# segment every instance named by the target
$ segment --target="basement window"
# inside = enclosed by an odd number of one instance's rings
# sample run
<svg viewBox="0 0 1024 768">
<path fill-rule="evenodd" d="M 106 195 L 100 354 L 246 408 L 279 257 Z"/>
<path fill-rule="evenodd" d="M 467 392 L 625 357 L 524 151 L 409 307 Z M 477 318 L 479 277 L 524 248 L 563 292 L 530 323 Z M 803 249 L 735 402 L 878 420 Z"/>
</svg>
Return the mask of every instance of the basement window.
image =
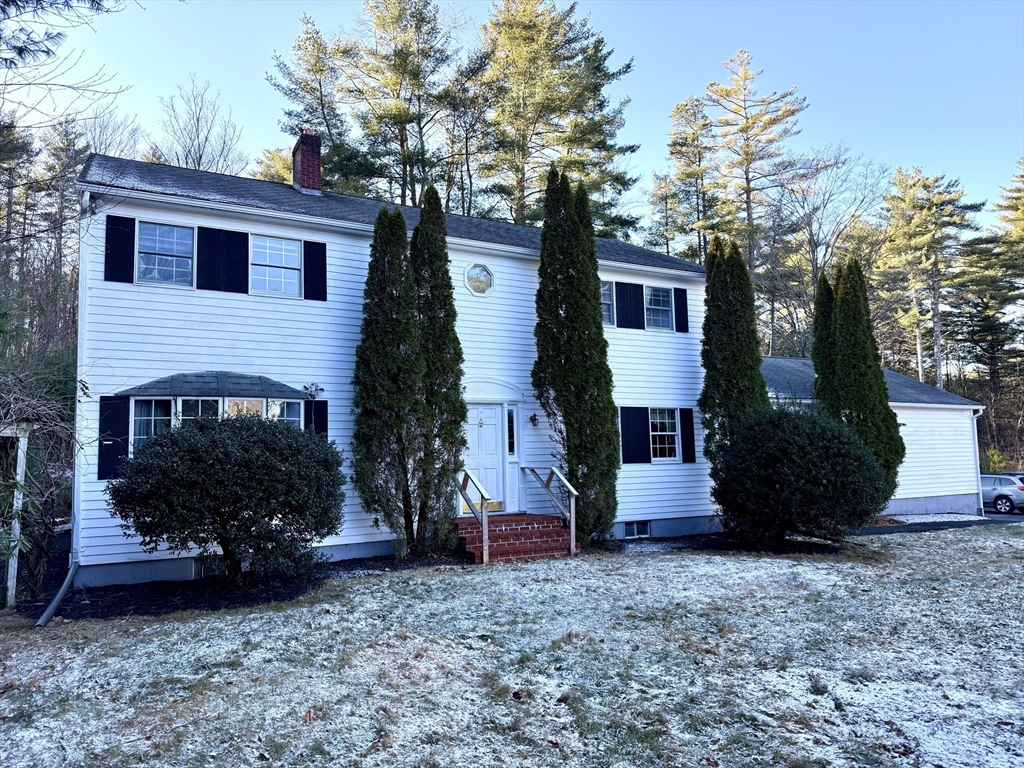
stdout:
<svg viewBox="0 0 1024 768">
<path fill-rule="evenodd" d="M 625 529 L 624 536 L 625 539 L 650 538 L 650 521 L 635 521 L 633 522 L 627 522 L 623 525 Z"/>
</svg>

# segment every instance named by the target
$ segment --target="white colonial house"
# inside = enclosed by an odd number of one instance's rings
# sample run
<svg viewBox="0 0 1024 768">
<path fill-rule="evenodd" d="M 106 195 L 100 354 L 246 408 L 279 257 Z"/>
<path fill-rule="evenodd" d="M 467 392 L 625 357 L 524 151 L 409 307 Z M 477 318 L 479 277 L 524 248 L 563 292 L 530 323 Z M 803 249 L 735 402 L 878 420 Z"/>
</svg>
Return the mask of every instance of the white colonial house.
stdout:
<svg viewBox="0 0 1024 768">
<path fill-rule="evenodd" d="M 382 202 L 321 191 L 319 137 L 306 133 L 295 143 L 296 184 L 290 185 L 93 155 L 79 177 L 85 209 L 81 236 L 79 374 L 92 396 L 79 406 L 77 430 L 82 444 L 75 475 L 72 558 L 80 564 L 77 585 L 192 577 L 200 571 L 193 558 L 146 554 L 110 514 L 103 489 L 124 456 L 150 436 L 201 413 L 260 413 L 327 434 L 347 454 L 353 428 L 351 384 L 373 223 Z M 705 274 L 699 266 L 616 240 L 597 240 L 609 353 L 623 437 L 617 536 L 664 536 L 705 530 L 714 522 L 696 404 L 702 380 L 699 354 Z M 511 556 L 528 554 L 495 533 L 502 514 L 552 515 L 554 508 L 529 468 L 546 478 L 551 463 L 551 434 L 531 388 L 540 229 L 452 215 L 448 217 L 450 259 L 464 363 L 465 396 L 469 405 L 467 465 L 492 497 L 492 544 Z M 321 544 L 333 559 L 391 552 L 391 535 L 361 510 L 358 496 L 349 487 L 342 532 Z M 418 209 L 402 208 L 410 230 L 418 222 Z"/>
<path fill-rule="evenodd" d="M 75 586 L 195 577 L 203 572 L 197 558 L 145 553 L 109 511 L 104 488 L 124 457 L 151 436 L 201 414 L 258 413 L 325 434 L 347 453 L 353 430 L 351 385 L 373 224 L 382 202 L 321 191 L 320 139 L 308 132 L 299 137 L 294 150 L 295 183 L 291 185 L 92 155 L 78 179 L 84 205 L 80 257 L 79 375 L 91 395 L 78 406 L 77 429 L 81 445 L 74 482 L 72 561 L 79 563 Z M 703 268 L 620 241 L 597 239 L 606 335 L 623 440 L 615 534 L 620 537 L 672 536 L 716 529 L 696 402 L 702 382 L 700 343 L 704 303 Z M 552 463 L 551 432 L 531 389 L 540 229 L 449 214 L 449 248 L 468 407 L 466 465 L 489 495 L 492 560 L 565 553 L 568 536 L 542 484 Z M 978 405 L 887 373 L 909 451 L 894 508 L 903 511 L 957 511 L 977 509 L 977 452 L 972 415 Z M 320 545 L 334 560 L 392 552 L 391 535 L 363 512 L 357 495 L 349 487 L 343 530 Z M 809 361 L 765 360 L 769 388 L 778 396 L 808 400 L 813 374 Z M 475 518 L 463 516 L 459 528 L 468 550 L 479 554 L 482 532 Z M 418 209 L 402 208 L 410 231 L 418 221 Z"/>
</svg>

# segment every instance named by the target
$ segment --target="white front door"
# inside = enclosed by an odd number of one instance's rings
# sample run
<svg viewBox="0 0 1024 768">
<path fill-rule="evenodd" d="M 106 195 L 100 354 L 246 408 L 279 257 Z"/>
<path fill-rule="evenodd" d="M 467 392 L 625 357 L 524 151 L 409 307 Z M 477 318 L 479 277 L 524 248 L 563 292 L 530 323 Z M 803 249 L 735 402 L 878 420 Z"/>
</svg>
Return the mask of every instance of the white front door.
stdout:
<svg viewBox="0 0 1024 768">
<path fill-rule="evenodd" d="M 468 419 L 465 426 L 467 445 L 464 457 L 465 466 L 478 479 L 492 499 L 488 510 L 499 510 L 503 508 L 504 494 L 504 469 L 506 449 L 503 441 L 504 429 L 504 409 L 502 405 L 477 405 L 469 404 L 468 409 Z M 472 486 L 469 490 L 470 497 L 476 502 L 478 497 Z"/>
</svg>

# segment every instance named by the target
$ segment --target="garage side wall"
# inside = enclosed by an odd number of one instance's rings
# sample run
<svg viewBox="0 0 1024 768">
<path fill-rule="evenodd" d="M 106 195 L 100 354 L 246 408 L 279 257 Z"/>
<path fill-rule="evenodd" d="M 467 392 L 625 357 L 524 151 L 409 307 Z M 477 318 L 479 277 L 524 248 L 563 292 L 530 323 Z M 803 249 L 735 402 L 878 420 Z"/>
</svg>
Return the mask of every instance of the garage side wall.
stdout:
<svg viewBox="0 0 1024 768">
<path fill-rule="evenodd" d="M 975 438 L 975 422 L 970 408 L 925 406 L 892 404 L 900 425 L 900 431 L 907 448 L 906 458 L 899 471 L 897 491 L 887 511 L 900 514 L 922 514 L 945 513 L 979 514 L 980 481 Z"/>
</svg>

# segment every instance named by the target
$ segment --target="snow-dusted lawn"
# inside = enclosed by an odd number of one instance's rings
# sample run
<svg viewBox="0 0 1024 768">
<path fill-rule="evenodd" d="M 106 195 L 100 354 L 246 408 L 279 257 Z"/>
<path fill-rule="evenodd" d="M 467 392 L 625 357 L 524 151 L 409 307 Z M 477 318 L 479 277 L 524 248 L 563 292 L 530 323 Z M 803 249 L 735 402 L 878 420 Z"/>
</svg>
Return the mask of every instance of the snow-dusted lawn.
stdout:
<svg viewBox="0 0 1024 768">
<path fill-rule="evenodd" d="M 96 765 L 606 766 L 1024 766 L 1024 525 L 1011 525 L 861 539 L 842 556 L 780 557 L 691 552 L 608 554 L 520 565 L 396 572 L 337 581 L 296 602 L 225 613 L 58 623 L 34 632 L 22 618 L 0 619 L 0 766 Z"/>
</svg>

